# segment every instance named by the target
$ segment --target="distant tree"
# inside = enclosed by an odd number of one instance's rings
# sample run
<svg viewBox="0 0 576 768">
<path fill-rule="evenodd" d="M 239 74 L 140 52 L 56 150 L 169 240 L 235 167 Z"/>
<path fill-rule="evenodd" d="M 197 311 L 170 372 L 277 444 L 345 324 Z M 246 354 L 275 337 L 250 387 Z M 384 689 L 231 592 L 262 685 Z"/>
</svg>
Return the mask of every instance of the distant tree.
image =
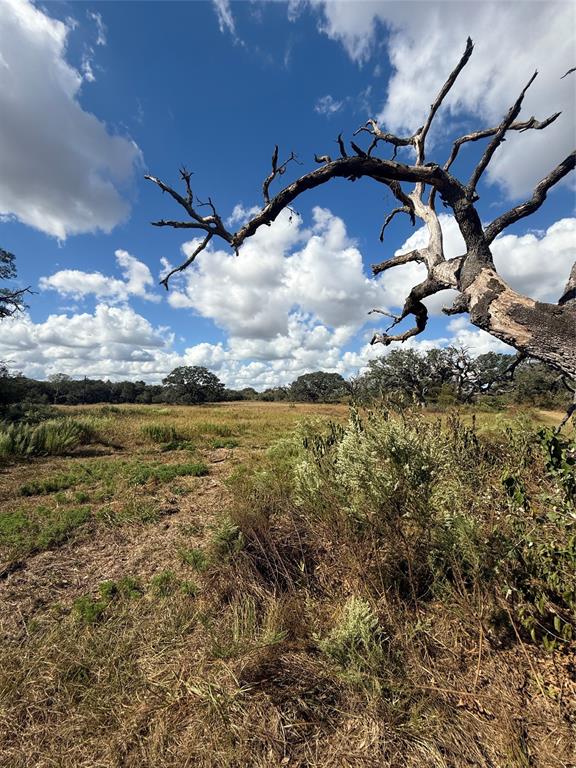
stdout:
<svg viewBox="0 0 576 768">
<path fill-rule="evenodd" d="M 557 371 L 542 363 L 533 360 L 523 362 L 515 372 L 513 397 L 517 403 L 524 403 L 544 407 L 565 406 L 569 399 L 569 393 Z"/>
<path fill-rule="evenodd" d="M 165 394 L 167 402 L 187 404 L 197 404 L 205 402 L 214 402 L 222 400 L 224 396 L 224 385 L 217 376 L 204 367 L 198 366 L 182 366 L 174 369 L 162 382 L 165 388 Z"/>
<path fill-rule="evenodd" d="M 399 394 L 413 398 L 421 405 L 427 405 L 432 393 L 438 391 L 444 383 L 451 379 L 449 363 L 443 350 L 432 350 L 435 354 L 430 356 L 421 354 L 412 349 L 402 350 L 392 350 L 388 355 L 369 362 L 368 370 L 364 377 L 367 391 L 373 397 L 381 397 L 387 394 Z"/>
<path fill-rule="evenodd" d="M 48 381 L 51 387 L 52 401 L 54 404 L 61 402 L 63 394 L 72 378 L 68 375 L 63 373 L 56 373 L 48 377 Z"/>
<path fill-rule="evenodd" d="M 289 394 L 291 399 L 306 402 L 333 402 L 345 396 L 348 392 L 347 384 L 343 377 L 337 373 L 329 373 L 321 371 L 300 375 L 290 386 Z"/>
<path fill-rule="evenodd" d="M 508 371 L 514 358 L 510 355 L 490 352 L 475 358 L 463 347 L 452 346 L 442 349 L 432 349 L 423 354 L 413 350 L 394 350 L 389 355 L 369 362 L 369 371 L 359 380 L 370 397 L 381 396 L 387 393 L 399 393 L 414 398 L 422 405 L 438 400 L 465 403 L 470 402 L 482 394 L 500 393 L 510 388 Z"/>
<path fill-rule="evenodd" d="M 269 388 L 265 389 L 262 393 L 259 394 L 258 399 L 267 402 L 281 402 L 285 401 L 289 399 L 289 387 L 282 387 Z"/>
<path fill-rule="evenodd" d="M 14 290 L 6 288 L 0 288 L 0 318 L 10 316 L 24 307 L 23 298 L 26 293 L 29 292 L 29 288 Z M 0 249 L 0 280 L 8 280 L 16 277 L 15 255 L 1 248 Z"/>
</svg>

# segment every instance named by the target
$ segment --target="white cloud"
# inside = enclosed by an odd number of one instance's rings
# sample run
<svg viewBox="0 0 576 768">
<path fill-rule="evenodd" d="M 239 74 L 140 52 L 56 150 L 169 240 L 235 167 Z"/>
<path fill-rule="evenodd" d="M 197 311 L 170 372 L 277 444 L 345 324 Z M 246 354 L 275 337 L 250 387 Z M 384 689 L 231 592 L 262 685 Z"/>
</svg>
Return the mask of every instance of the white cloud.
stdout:
<svg viewBox="0 0 576 768">
<path fill-rule="evenodd" d="M 88 82 L 95 82 L 96 79 L 93 68 L 93 58 L 94 52 L 92 48 L 88 48 L 83 55 L 82 58 L 81 68 L 84 76 L 84 79 Z"/>
<path fill-rule="evenodd" d="M 96 12 L 91 11 L 87 11 L 87 17 L 95 23 L 96 27 L 97 36 L 96 43 L 97 46 L 105 46 L 107 43 L 107 32 L 106 27 L 103 22 L 101 14 Z"/>
<path fill-rule="evenodd" d="M 292 316 L 299 318 L 298 323 L 311 329 L 321 324 L 335 334 L 340 345 L 366 323 L 368 309 L 398 300 L 382 280 L 373 281 L 364 273 L 361 253 L 347 235 L 344 222 L 326 209 L 314 208 L 312 229 L 305 229 L 300 218 L 285 210 L 270 227 L 263 227 L 242 246 L 239 256 L 223 250 L 206 250 L 198 256 L 194 265 L 175 284 L 168 297 L 171 306 L 192 308 L 203 316 L 211 319 L 235 338 L 279 342 L 279 338 L 290 339 L 289 323 Z M 183 246 L 185 255 L 196 246 L 195 240 Z"/>
<path fill-rule="evenodd" d="M 362 64 L 376 52 L 381 55 L 378 44 L 383 26 L 388 29 L 387 51 L 393 71 L 388 87 L 387 98 L 380 115 L 387 129 L 397 132 L 411 132 L 421 125 L 431 101 L 462 53 L 466 38 L 470 35 L 476 44 L 473 56 L 446 100 L 442 114 L 450 113 L 452 117 L 475 116 L 471 125 L 482 127 L 499 123 L 536 68 L 540 74 L 526 95 L 523 115 L 544 118 L 562 109 L 562 116 L 549 129 L 511 136 L 495 155 L 488 172 L 489 180 L 497 182 L 513 197 L 524 195 L 572 150 L 576 110 L 573 79 L 559 79 L 574 63 L 574 30 L 576 26 L 576 6 L 570 2 L 425 2 L 392 3 L 387 0 L 360 2 L 341 0 L 310 0 L 310 4 L 322 11 L 321 31 L 342 44 L 352 59 Z"/>
<path fill-rule="evenodd" d="M 344 100 L 336 100 L 329 94 L 325 95 L 325 96 L 318 98 L 313 109 L 320 114 L 329 115 L 329 116 L 338 112 L 344 107 Z"/>
<path fill-rule="evenodd" d="M 492 245 L 495 264 L 500 273 L 514 289 L 537 300 L 556 303 L 561 296 L 572 266 L 576 259 L 576 218 L 566 218 L 553 223 L 545 232 L 531 233 L 521 236 L 511 234 L 498 237 Z"/>
<path fill-rule="evenodd" d="M 0 168 L 0 215 L 12 215 L 23 223 L 61 239 L 73 234 L 101 230 L 107 232 L 128 216 L 129 206 L 117 189 L 131 180 L 134 166 L 141 158 L 140 149 L 129 139 L 109 133 L 106 126 L 93 115 L 83 110 L 77 99 L 83 79 L 94 78 L 90 57 L 84 61 L 84 77 L 66 61 L 66 48 L 70 27 L 46 14 L 26 0 L 0 0 L 0 48 L 4 65 L 0 67 Z"/>
<path fill-rule="evenodd" d="M 305 227 L 301 219 L 285 211 L 271 227 L 263 228 L 241 248 L 238 257 L 227 251 L 214 250 L 202 252 L 191 269 L 176 279 L 168 297 L 172 306 L 190 309 L 218 324 L 226 333 L 225 343 L 199 343 L 177 353 L 174 337 L 167 329 L 156 327 L 124 303 L 131 296 L 147 297 L 152 279 L 147 266 L 123 250 L 115 254 L 124 279 L 111 278 L 100 274 L 63 271 L 44 279 L 42 286 L 76 298 L 93 293 L 100 301 L 93 313 L 53 314 L 43 323 L 34 324 L 27 315 L 7 319 L 0 343 L 0 357 L 32 376 L 42 377 L 60 371 L 76 375 L 158 381 L 177 365 L 204 365 L 212 370 L 230 387 L 254 386 L 259 389 L 289 383 L 303 373 L 315 370 L 336 371 L 347 377 L 366 365 L 368 360 L 386 354 L 399 346 L 369 346 L 373 323 L 381 324 L 381 318 L 367 318 L 366 311 L 372 307 L 389 308 L 400 306 L 409 290 L 422 277 L 420 265 L 407 265 L 388 271 L 376 280 L 369 279 L 363 268 L 361 253 L 347 234 L 344 222 L 326 209 L 315 208 L 311 227 Z M 513 286 L 543 299 L 557 298 L 572 262 L 576 219 L 563 219 L 541 233 L 498 238 L 493 245 L 497 264 Z M 453 343 L 467 347 L 474 356 L 489 351 L 511 351 L 507 346 L 470 324 L 465 316 L 450 320 L 445 333 L 435 338 L 410 338 L 401 348 L 424 350 Z M 441 215 L 448 258 L 460 254 L 464 246 L 453 218 Z M 410 236 L 399 251 L 423 246 L 427 238 L 423 227 Z M 433 313 L 450 302 L 441 296 L 432 307 Z M 183 245 L 185 254 L 193 247 L 193 242 Z M 549 270 L 543 278 L 542 262 Z M 110 306 L 111 301 L 124 302 L 119 306 Z"/>
<path fill-rule="evenodd" d="M 61 295 L 77 299 L 92 295 L 99 299 L 115 302 L 125 302 L 132 296 L 159 303 L 160 297 L 157 293 L 149 292 L 150 288 L 154 286 L 154 280 L 148 266 L 123 250 L 116 250 L 115 255 L 117 263 L 125 279 L 122 280 L 105 275 L 100 272 L 86 272 L 68 269 L 59 271 L 50 276 L 40 278 L 39 287 L 43 290 L 55 290 Z"/>
<path fill-rule="evenodd" d="M 234 17 L 232 13 L 230 0 L 212 0 L 217 17 L 220 31 L 222 33 L 228 32 L 233 38 L 236 43 L 242 43 L 237 34 Z"/>
</svg>

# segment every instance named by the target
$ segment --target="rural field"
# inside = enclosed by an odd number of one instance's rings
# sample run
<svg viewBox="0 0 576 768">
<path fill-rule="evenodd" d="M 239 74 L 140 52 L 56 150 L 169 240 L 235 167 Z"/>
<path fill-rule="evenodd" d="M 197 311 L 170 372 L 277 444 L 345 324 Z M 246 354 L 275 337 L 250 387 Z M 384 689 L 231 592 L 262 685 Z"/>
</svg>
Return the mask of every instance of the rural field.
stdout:
<svg viewBox="0 0 576 768">
<path fill-rule="evenodd" d="M 361 411 L 345 406 L 248 402 L 201 406 L 88 406 L 61 408 L 52 423 L 82 425 L 82 444 L 52 448 L 60 454 L 21 459 L 5 454 L 0 467 L 0 765 L 12 768 L 231 766 L 573 766 L 576 687 L 574 641 L 574 449 L 568 438 L 553 438 L 550 428 L 562 415 L 552 412 L 462 413 L 388 412 L 382 407 Z"/>
</svg>

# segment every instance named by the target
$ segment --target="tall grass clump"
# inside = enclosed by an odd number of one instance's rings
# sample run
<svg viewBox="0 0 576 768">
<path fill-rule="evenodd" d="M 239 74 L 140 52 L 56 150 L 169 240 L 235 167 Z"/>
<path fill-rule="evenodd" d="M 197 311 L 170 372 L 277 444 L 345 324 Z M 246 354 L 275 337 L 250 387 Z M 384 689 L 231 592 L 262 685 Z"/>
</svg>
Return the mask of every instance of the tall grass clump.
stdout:
<svg viewBox="0 0 576 768">
<path fill-rule="evenodd" d="M 67 453 L 82 445 L 92 442 L 96 436 L 95 430 L 86 422 L 70 418 L 46 420 L 37 424 L 30 424 L 23 422 L 11 423 L 0 427 L 0 457 L 18 456 L 23 457 L 49 455 L 59 455 Z"/>
<path fill-rule="evenodd" d="M 144 424 L 141 429 L 142 433 L 153 442 L 158 443 L 170 443 L 178 440 L 178 434 L 175 425 L 159 423 Z"/>
</svg>

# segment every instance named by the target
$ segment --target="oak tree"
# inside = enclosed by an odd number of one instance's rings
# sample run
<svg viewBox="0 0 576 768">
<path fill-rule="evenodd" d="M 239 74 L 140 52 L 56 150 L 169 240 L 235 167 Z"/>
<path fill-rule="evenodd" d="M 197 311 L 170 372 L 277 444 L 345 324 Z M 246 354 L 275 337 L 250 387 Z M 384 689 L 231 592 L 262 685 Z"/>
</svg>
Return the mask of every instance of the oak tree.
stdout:
<svg viewBox="0 0 576 768">
<path fill-rule="evenodd" d="M 448 158 L 441 162 L 431 162 L 427 156 L 427 136 L 440 107 L 472 55 L 474 43 L 468 38 L 464 53 L 433 101 L 424 124 L 410 136 L 394 136 L 372 118 L 353 135 L 368 136 L 369 142 L 362 147 L 353 140 L 347 146 L 340 134 L 338 138 L 338 156 L 316 155 L 317 168 L 301 176 L 271 197 L 270 184 L 284 174 L 294 154 L 281 163 L 277 145 L 272 156 L 271 170 L 262 185 L 263 207 L 235 233 L 227 229 L 211 198 L 204 204 L 193 194 L 190 171 L 181 169 L 183 191 L 179 192 L 154 176 L 146 177 L 174 199 L 186 213 L 186 218 L 154 221 L 155 226 L 190 230 L 202 233 L 204 237 L 186 260 L 165 276 L 163 283 L 167 288 L 171 276 L 186 269 L 214 238 L 220 238 L 236 250 L 263 225 L 269 225 L 304 192 L 317 188 L 338 177 L 352 181 L 368 178 L 389 188 L 399 204 L 385 218 L 380 237 L 395 216 L 405 214 L 414 222 L 419 218 L 427 227 L 429 239 L 427 246 L 386 259 L 371 268 L 375 276 L 399 265 L 415 262 L 425 265 L 428 274 L 424 280 L 411 288 L 400 312 L 385 331 L 374 334 L 372 342 L 387 345 L 416 336 L 426 328 L 429 314 L 423 300 L 445 289 L 455 289 L 458 293 L 452 305 L 442 310 L 449 315 L 467 313 L 473 324 L 517 349 L 521 356 L 539 358 L 572 379 L 576 376 L 576 262 L 573 267 L 564 291 L 555 304 L 537 301 L 514 290 L 497 271 L 490 245 L 508 227 L 535 212 L 544 202 L 548 192 L 576 167 L 576 151 L 569 154 L 536 185 L 530 198 L 502 213 L 487 224 L 483 224 L 477 210 L 478 186 L 496 152 L 509 133 L 544 129 L 559 117 L 559 112 L 538 120 L 535 116 L 519 120 L 525 94 L 538 73 L 533 74 L 500 123 L 461 136 L 455 140 Z M 438 200 L 452 212 L 464 240 L 466 252 L 449 259 L 445 257 L 442 231 L 437 211 Z M 450 170 L 463 145 L 480 141 L 487 143 L 468 179 L 458 179 Z M 396 160 L 398 149 L 411 147 L 413 160 L 408 164 Z M 393 328 L 412 316 L 414 324 L 403 332 L 389 333 Z M 377 152 L 387 147 L 392 147 L 392 159 L 381 158 Z"/>
</svg>

